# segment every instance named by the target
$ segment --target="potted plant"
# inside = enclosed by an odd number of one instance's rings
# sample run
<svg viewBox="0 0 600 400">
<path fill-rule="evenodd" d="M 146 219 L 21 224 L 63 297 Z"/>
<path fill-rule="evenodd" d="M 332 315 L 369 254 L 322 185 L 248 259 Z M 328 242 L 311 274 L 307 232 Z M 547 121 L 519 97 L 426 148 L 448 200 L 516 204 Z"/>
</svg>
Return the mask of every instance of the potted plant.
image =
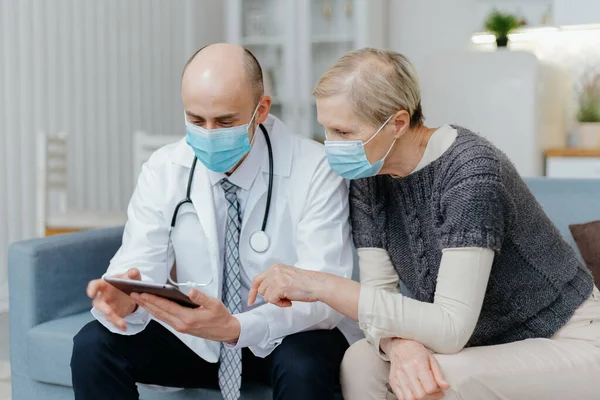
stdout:
<svg viewBox="0 0 600 400">
<path fill-rule="evenodd" d="M 596 148 L 600 147 L 600 73 L 590 75 L 584 82 L 581 91 L 579 102 L 579 108 L 577 116 L 579 124 L 579 141 L 581 147 L 592 148 Z"/>
<path fill-rule="evenodd" d="M 496 42 L 498 47 L 506 47 L 508 43 L 508 34 L 513 30 L 525 24 L 525 21 L 520 20 L 516 15 L 509 13 L 504 13 L 495 9 L 488 16 L 485 22 L 485 29 L 496 36 Z"/>
</svg>

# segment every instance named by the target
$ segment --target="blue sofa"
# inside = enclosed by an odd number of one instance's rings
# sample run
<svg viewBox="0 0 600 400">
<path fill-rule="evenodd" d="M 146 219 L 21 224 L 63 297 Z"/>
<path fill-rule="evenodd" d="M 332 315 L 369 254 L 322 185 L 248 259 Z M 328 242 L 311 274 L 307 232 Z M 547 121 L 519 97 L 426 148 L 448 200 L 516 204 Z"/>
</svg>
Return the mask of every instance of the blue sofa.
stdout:
<svg viewBox="0 0 600 400">
<path fill-rule="evenodd" d="M 9 252 L 10 320 L 10 334 L 13 400 L 43 399 L 48 400 L 73 399 L 69 364 L 73 337 L 83 325 L 92 320 L 89 301 L 84 290 L 88 281 L 98 277 L 104 272 L 110 259 L 120 245 L 122 228 L 113 228 L 19 242 L 12 245 Z M 528 181 L 529 187 L 570 244 L 574 244 L 568 228 L 569 224 L 600 220 L 600 181 L 588 180 L 561 180 L 533 179 Z M 190 390 L 168 393 L 162 393 L 141 389 L 141 399 L 219 399 L 221 394 L 213 390 Z M 243 399 L 271 399 L 269 388 L 257 386 L 243 386 Z"/>
</svg>

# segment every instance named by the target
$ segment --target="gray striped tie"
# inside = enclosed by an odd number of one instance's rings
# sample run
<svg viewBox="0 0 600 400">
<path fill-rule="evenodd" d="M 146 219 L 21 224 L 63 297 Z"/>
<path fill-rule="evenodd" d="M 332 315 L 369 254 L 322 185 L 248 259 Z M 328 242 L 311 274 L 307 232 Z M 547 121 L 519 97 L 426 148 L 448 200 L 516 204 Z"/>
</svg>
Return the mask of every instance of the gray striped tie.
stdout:
<svg viewBox="0 0 600 400">
<path fill-rule="evenodd" d="M 224 190 L 227 203 L 227 217 L 225 239 L 223 283 L 223 302 L 231 314 L 240 313 L 242 309 L 241 294 L 241 278 L 239 254 L 239 240 L 241 224 L 241 214 L 236 191 L 238 187 L 231 183 L 226 178 L 220 182 Z M 242 355 L 240 349 L 227 349 L 222 343 L 220 354 L 220 362 L 218 374 L 219 384 L 224 400 L 239 400 L 240 394 L 242 371 Z"/>
</svg>

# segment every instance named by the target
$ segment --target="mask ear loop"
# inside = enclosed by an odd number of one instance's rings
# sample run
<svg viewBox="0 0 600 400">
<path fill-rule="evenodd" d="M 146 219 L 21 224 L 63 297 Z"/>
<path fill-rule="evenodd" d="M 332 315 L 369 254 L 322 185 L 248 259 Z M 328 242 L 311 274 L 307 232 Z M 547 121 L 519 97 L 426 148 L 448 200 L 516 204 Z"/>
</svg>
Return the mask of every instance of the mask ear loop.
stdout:
<svg viewBox="0 0 600 400">
<path fill-rule="evenodd" d="M 250 142 L 250 146 L 253 146 L 255 140 L 258 127 L 258 125 L 256 125 L 254 131 L 252 138 Z M 254 119 L 258 110 L 259 106 L 260 106 L 260 102 L 259 102 L 256 107 L 250 121 L 249 121 L 248 125 L 250 125 Z"/>
<path fill-rule="evenodd" d="M 391 115 L 378 130 L 370 139 L 363 143 L 363 147 L 375 138 L 378 134 L 388 123 L 392 118 L 395 115 Z M 382 159 L 378 160 L 377 162 L 381 161 L 385 161 L 385 160 L 388 156 L 392 150 L 396 141 L 397 141 L 397 138 L 394 138 L 394 140 L 390 146 L 388 150 Z"/>
<path fill-rule="evenodd" d="M 392 118 L 395 115 L 393 114 L 386 120 L 372 137 L 362 144 L 364 145 L 362 146 L 366 145 L 373 140 L 388 123 Z M 396 138 L 394 141 L 395 142 Z"/>
</svg>

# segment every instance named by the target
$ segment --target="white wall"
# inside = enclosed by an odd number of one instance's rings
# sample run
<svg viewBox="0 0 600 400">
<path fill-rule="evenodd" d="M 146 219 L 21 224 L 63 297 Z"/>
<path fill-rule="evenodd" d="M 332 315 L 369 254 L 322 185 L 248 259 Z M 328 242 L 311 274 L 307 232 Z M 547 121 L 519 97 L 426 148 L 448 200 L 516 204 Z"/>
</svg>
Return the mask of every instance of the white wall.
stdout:
<svg viewBox="0 0 600 400">
<path fill-rule="evenodd" d="M 39 131 L 55 133 L 63 129 L 69 136 L 69 202 L 73 208 L 124 211 L 133 187 L 131 152 L 131 133 L 138 128 L 153 133 L 183 135 L 182 112 L 179 94 L 179 84 L 182 65 L 196 48 L 225 38 L 223 4 L 222 0 L 181 1 L 144 0 L 0 0 L 0 310 L 6 307 L 6 254 L 8 243 L 33 236 L 35 187 L 34 135 Z"/>
<path fill-rule="evenodd" d="M 428 56 L 433 54 L 465 50 L 473 47 L 470 39 L 473 33 L 483 31 L 484 19 L 495 8 L 507 12 L 513 13 L 525 19 L 530 26 L 540 26 L 543 22 L 545 16 L 551 16 L 551 0 L 389 0 L 389 47 L 408 56 L 419 71 Z"/>
<path fill-rule="evenodd" d="M 419 70 L 427 56 L 437 53 L 465 49 L 469 47 L 471 34 L 481 29 L 482 22 L 476 11 L 478 1 L 472 0 L 389 0 L 389 47 L 409 57 L 415 66 Z"/>
</svg>

